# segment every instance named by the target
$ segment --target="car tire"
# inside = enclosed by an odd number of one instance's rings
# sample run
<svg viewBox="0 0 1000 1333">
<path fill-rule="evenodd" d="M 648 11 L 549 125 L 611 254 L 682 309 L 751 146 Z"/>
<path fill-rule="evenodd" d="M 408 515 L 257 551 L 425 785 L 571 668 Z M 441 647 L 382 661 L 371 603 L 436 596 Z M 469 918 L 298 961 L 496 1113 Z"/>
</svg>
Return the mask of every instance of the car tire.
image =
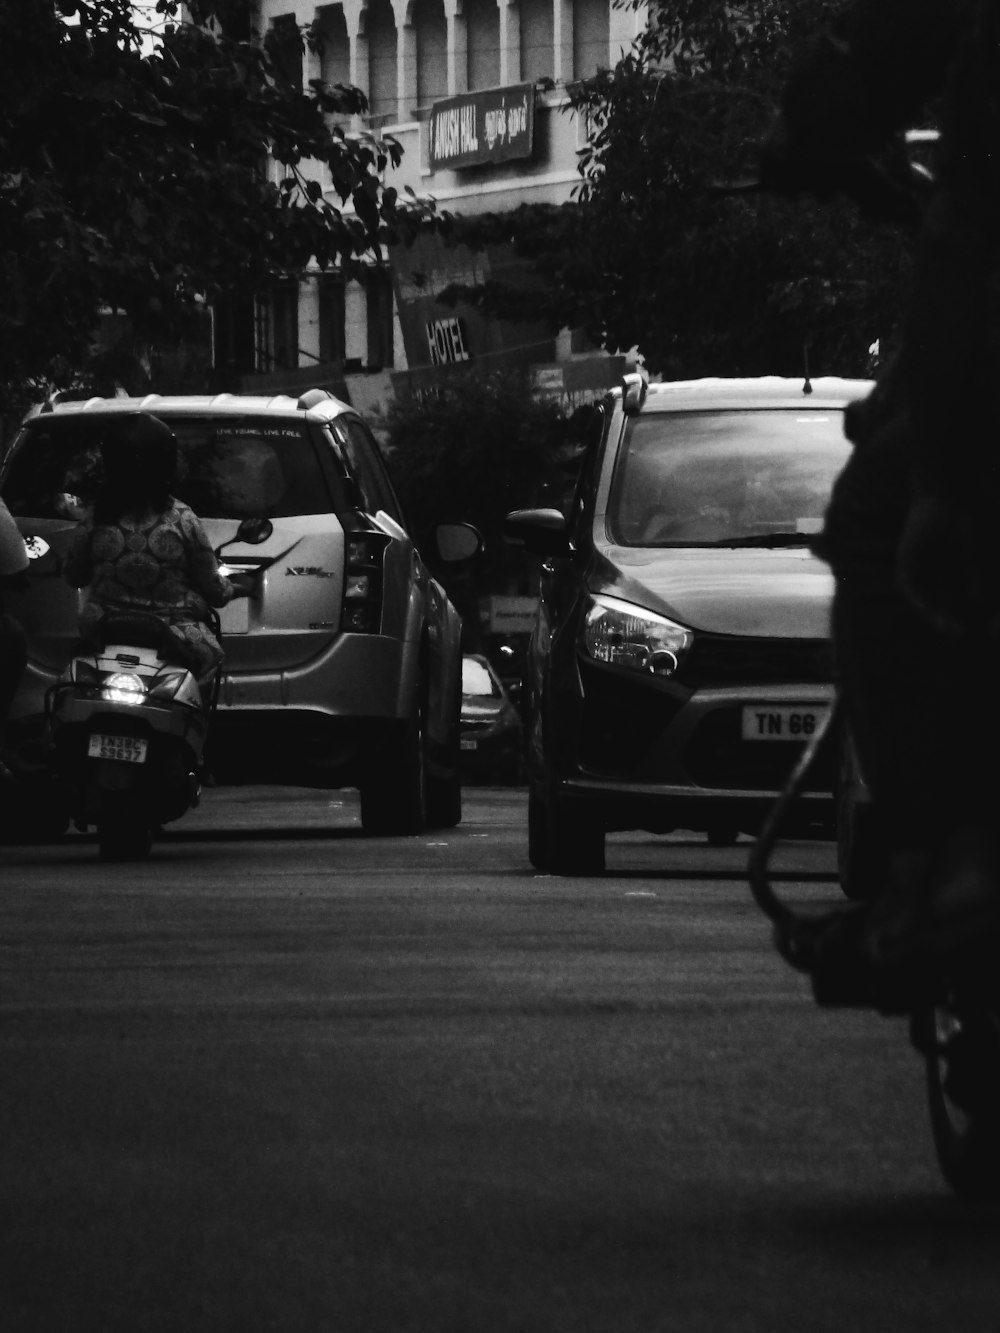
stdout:
<svg viewBox="0 0 1000 1333">
<path fill-rule="evenodd" d="M 453 692 L 448 739 L 441 756 L 441 765 L 445 770 L 444 775 L 426 774 L 426 823 L 429 828 L 442 829 L 456 827 L 462 820 L 462 777 L 460 763 L 461 752 L 460 741 L 461 693 L 461 678 L 459 674 Z"/>
<path fill-rule="evenodd" d="M 461 823 L 461 673 L 455 676 L 455 688 L 452 693 L 452 707 L 449 716 L 448 739 L 441 754 L 441 765 L 445 770 L 444 775 L 427 773 L 427 827 L 434 829 L 452 829 Z"/>
<path fill-rule="evenodd" d="M 840 736 L 837 774 L 836 815 L 837 871 L 842 893 L 852 901 L 870 901 L 886 886 L 889 869 L 889 853 L 888 844 L 876 813 L 871 804 L 861 775 L 854 743 L 845 727 Z"/>
<path fill-rule="evenodd" d="M 375 836 L 411 836 L 421 833 L 427 824 L 427 790 L 424 749 L 424 711 L 420 707 L 416 714 L 395 729 L 388 743 L 379 749 L 360 785 L 361 823 L 364 833 Z"/>
<path fill-rule="evenodd" d="M 531 864 L 535 869 L 544 872 L 548 872 L 548 826 L 547 803 L 533 787 L 529 790 L 528 805 L 528 857 Z"/>
<path fill-rule="evenodd" d="M 428 778 L 426 798 L 427 812 L 427 827 L 440 829 L 454 827 L 460 824 L 462 817 L 462 784 L 460 774 L 456 771 L 446 778 Z"/>
<path fill-rule="evenodd" d="M 533 789 L 529 793 L 528 826 L 528 850 L 530 863 L 540 871 L 560 875 L 588 876 L 602 874 L 605 868 L 605 830 L 592 812 L 568 800 L 555 797 L 550 789 L 543 792 Z"/>
<path fill-rule="evenodd" d="M 930 1118 L 936 1152 L 945 1180 L 959 1197 L 976 1202 L 996 1202 L 1000 1197 L 1000 1040 L 988 1013 L 976 1011 L 965 1014 L 944 1005 L 914 1015 L 914 1042 L 924 1053 Z"/>
</svg>

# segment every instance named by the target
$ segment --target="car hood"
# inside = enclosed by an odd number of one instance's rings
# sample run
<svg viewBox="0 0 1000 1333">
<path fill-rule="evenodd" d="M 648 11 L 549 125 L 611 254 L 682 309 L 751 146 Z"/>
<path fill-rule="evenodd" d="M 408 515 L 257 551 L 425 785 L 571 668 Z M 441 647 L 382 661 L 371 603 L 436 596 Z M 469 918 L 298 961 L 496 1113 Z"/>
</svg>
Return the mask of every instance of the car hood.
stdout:
<svg viewBox="0 0 1000 1333">
<path fill-rule="evenodd" d="M 766 549 L 647 549 L 606 547 L 591 583 L 592 590 L 620 597 L 655 610 L 694 630 L 751 637 L 824 638 L 829 637 L 829 615 L 834 583 L 829 567 L 804 548 Z"/>
</svg>

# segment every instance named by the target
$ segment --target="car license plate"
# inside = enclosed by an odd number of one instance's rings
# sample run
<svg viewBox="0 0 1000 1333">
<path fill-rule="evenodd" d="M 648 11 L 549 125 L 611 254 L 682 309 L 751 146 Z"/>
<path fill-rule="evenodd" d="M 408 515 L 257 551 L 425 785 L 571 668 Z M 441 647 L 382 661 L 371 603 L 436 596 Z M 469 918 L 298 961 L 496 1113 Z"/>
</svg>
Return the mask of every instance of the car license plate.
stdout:
<svg viewBox="0 0 1000 1333">
<path fill-rule="evenodd" d="M 147 740 L 135 737 L 98 733 L 94 733 L 89 737 L 88 748 L 88 755 L 95 758 L 116 760 L 134 763 L 141 763 L 146 761 L 148 744 Z"/>
<path fill-rule="evenodd" d="M 746 741 L 806 741 L 814 734 L 829 713 L 828 706 L 776 705 L 761 704 L 745 706 L 742 713 L 742 739 Z"/>
<path fill-rule="evenodd" d="M 474 751 L 477 749 L 478 743 L 476 739 L 472 738 L 462 738 L 460 741 L 460 749 L 468 751 Z"/>
<path fill-rule="evenodd" d="M 223 634 L 245 634 L 249 632 L 249 604 L 247 598 L 242 597 L 233 600 L 219 609 L 220 623 L 220 629 Z"/>
</svg>

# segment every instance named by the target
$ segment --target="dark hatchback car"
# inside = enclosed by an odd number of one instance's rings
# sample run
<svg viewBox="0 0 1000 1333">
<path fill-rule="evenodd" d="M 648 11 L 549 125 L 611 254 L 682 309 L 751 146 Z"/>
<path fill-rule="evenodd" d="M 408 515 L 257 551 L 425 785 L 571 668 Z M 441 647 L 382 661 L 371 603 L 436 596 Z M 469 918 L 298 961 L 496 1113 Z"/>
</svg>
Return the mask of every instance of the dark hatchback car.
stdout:
<svg viewBox="0 0 1000 1333">
<path fill-rule="evenodd" d="M 517 781 L 522 769 L 522 729 L 519 711 L 508 695 L 499 676 L 484 655 L 466 654 L 462 661 L 461 758 L 463 773 L 468 776 L 510 783 Z"/>
<path fill-rule="evenodd" d="M 519 510 L 507 518 L 507 537 L 542 556 L 539 611 L 523 681 L 529 790 L 529 857 L 534 867 L 556 873 L 595 873 L 604 868 L 606 832 L 640 828 L 662 833 L 679 828 L 705 832 L 718 845 L 756 829 L 833 700 L 829 637 L 830 571 L 810 550 L 809 538 L 820 530 L 833 481 L 849 455 L 841 421 L 845 405 L 869 392 L 869 382 L 834 379 L 711 379 L 650 385 L 634 374 L 600 404 L 601 428 L 586 451 L 568 518 L 556 510 Z M 834 762 L 815 765 L 799 808 L 801 831 L 830 835 L 834 826 Z"/>
</svg>

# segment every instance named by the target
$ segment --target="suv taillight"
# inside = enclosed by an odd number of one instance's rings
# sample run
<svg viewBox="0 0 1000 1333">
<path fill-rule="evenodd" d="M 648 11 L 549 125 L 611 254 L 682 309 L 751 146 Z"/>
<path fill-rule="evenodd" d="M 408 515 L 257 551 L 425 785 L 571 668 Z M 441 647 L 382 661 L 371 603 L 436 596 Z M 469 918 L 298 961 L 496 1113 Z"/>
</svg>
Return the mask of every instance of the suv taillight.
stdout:
<svg viewBox="0 0 1000 1333">
<path fill-rule="evenodd" d="M 341 617 L 341 631 L 356 633 L 379 633 L 381 622 L 384 552 L 390 538 L 379 532 L 347 530 L 345 534 L 344 590 Z"/>
</svg>

